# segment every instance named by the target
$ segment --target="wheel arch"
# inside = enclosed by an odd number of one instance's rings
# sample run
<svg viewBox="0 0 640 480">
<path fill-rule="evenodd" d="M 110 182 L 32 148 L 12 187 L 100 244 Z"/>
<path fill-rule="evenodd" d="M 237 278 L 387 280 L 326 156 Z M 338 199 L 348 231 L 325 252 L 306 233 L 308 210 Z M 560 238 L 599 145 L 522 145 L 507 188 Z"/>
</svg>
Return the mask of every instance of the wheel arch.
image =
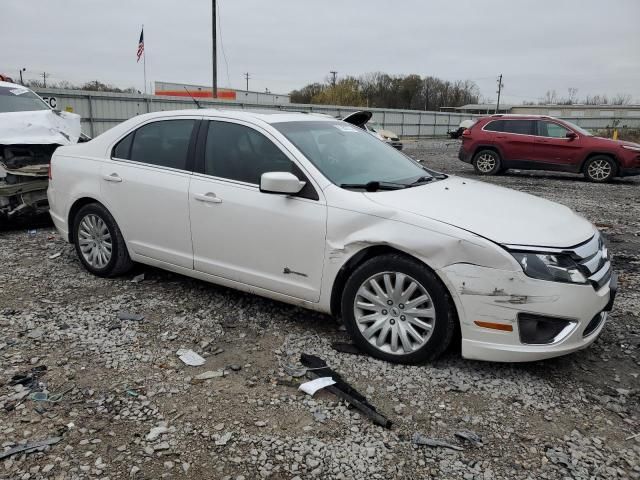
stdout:
<svg viewBox="0 0 640 480">
<path fill-rule="evenodd" d="M 73 243 L 73 221 L 78 213 L 82 207 L 91 203 L 96 203 L 100 205 L 109 210 L 106 205 L 99 200 L 92 197 L 80 197 L 74 201 L 69 210 L 69 215 L 67 218 L 67 224 L 69 227 L 69 238 L 66 240 L 70 243 Z M 111 211 L 108 212 L 111 213 Z"/>
<path fill-rule="evenodd" d="M 331 314 L 338 319 L 341 315 L 341 307 L 342 293 L 348 279 L 355 270 L 361 265 L 372 258 L 379 256 L 390 254 L 398 254 L 417 262 L 434 274 L 448 295 L 453 314 L 455 315 L 456 332 L 459 336 L 460 329 L 458 312 L 454 297 L 448 286 L 442 280 L 438 274 L 429 265 L 419 258 L 395 247 L 390 245 L 373 245 L 360 250 L 349 258 L 340 269 L 333 283 L 331 294 L 330 303 Z"/>
<path fill-rule="evenodd" d="M 482 144 L 480 145 L 479 145 L 474 149 L 473 154 L 471 158 L 473 162 L 473 160 L 480 151 L 485 150 L 490 150 L 496 152 L 499 156 L 501 161 L 504 161 L 504 157 L 502 152 L 500 148 L 496 145 L 486 144 Z"/>
<path fill-rule="evenodd" d="M 598 151 L 594 152 L 591 152 L 586 155 L 582 162 L 580 166 L 580 172 L 585 172 L 585 167 L 588 161 L 597 156 L 604 156 L 609 158 L 613 160 L 617 170 L 616 175 L 620 170 L 620 164 L 619 160 L 615 154 L 611 152 L 603 151 Z"/>
</svg>

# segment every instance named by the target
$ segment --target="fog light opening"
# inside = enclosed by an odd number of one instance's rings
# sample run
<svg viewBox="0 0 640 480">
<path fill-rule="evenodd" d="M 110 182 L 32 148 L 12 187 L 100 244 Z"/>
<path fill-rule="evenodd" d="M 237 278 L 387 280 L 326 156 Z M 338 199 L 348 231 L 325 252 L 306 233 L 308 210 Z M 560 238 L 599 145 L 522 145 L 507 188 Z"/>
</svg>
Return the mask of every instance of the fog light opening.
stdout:
<svg viewBox="0 0 640 480">
<path fill-rule="evenodd" d="M 518 324 L 520 341 L 524 344 L 549 344 L 557 342 L 566 336 L 571 329 L 573 322 L 569 320 L 565 319 L 541 316 L 532 314 L 520 313 L 518 316 Z"/>
</svg>

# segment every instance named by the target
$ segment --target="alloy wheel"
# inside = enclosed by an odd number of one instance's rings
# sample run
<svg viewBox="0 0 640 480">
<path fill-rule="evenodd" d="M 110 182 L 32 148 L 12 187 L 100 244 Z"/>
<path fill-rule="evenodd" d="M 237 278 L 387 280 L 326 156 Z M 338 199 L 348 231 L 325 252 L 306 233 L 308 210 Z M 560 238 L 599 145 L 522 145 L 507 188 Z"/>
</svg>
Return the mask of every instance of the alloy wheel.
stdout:
<svg viewBox="0 0 640 480">
<path fill-rule="evenodd" d="M 92 267 L 98 269 L 102 269 L 108 264 L 111 259 L 113 248 L 111 234 L 105 222 L 97 214 L 89 214 L 82 218 L 78 228 L 78 242 L 80 250 L 86 262 Z"/>
<path fill-rule="evenodd" d="M 589 176 L 595 180 L 601 181 L 609 177 L 612 172 L 612 168 L 610 163 L 606 160 L 602 159 L 598 159 L 593 161 L 589 164 L 588 171 Z"/>
<path fill-rule="evenodd" d="M 420 283 L 408 275 L 398 272 L 381 272 L 367 279 L 358 289 L 354 302 L 354 315 L 357 327 L 365 339 L 377 349 L 390 354 L 403 355 L 412 353 L 424 346 L 432 335 L 436 317 L 434 305 L 430 295 Z"/>
<path fill-rule="evenodd" d="M 476 165 L 479 171 L 483 173 L 489 173 L 495 168 L 496 164 L 496 159 L 492 154 L 484 153 L 478 157 L 476 161 Z"/>
</svg>

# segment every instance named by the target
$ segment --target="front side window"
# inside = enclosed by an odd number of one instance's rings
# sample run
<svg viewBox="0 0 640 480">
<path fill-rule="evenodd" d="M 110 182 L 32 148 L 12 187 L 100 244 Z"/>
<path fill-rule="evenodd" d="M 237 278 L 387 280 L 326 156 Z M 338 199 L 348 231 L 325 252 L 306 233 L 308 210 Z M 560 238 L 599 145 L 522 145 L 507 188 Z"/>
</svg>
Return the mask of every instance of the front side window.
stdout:
<svg viewBox="0 0 640 480">
<path fill-rule="evenodd" d="M 540 136 L 554 138 L 567 138 L 566 136 L 570 131 L 564 127 L 560 125 L 553 122 L 545 121 L 538 121 L 538 135 Z"/>
<path fill-rule="evenodd" d="M 337 185 L 364 185 L 371 182 L 382 183 L 403 188 L 425 178 L 431 179 L 431 175 L 417 163 L 373 136 L 354 126 L 343 122 L 321 121 L 278 122 L 272 125 L 278 130 L 302 152 L 330 181 Z"/>
<path fill-rule="evenodd" d="M 250 127 L 238 124 L 219 121 L 211 121 L 208 128 L 205 151 L 205 157 L 204 174 L 258 185 L 262 174 L 268 172 L 288 172 L 299 175 L 299 171 L 293 162 L 270 140 L 266 136 Z"/>
<path fill-rule="evenodd" d="M 193 128 L 196 120 L 164 120 L 144 125 L 121 140 L 115 147 L 113 153 L 113 158 L 125 159 L 157 166 L 186 170 L 189 145 Z"/>
<path fill-rule="evenodd" d="M 51 109 L 40 97 L 30 90 L 19 85 L 8 87 L 0 86 L 0 113 L 47 110 Z"/>
<path fill-rule="evenodd" d="M 536 133 L 534 132 L 535 122 L 532 120 L 504 120 L 504 125 L 502 131 L 506 133 L 520 134 L 527 135 L 533 135 Z"/>
</svg>

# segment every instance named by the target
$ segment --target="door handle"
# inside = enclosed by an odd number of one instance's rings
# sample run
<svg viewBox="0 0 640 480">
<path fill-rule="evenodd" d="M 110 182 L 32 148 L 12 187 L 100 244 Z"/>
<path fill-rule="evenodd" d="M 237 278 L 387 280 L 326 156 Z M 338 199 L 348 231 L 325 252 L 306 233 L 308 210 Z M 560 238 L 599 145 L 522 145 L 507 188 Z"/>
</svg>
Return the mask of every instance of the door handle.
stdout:
<svg viewBox="0 0 640 480">
<path fill-rule="evenodd" d="M 119 183 L 123 181 L 121 177 L 119 177 L 117 173 L 111 173 L 113 174 L 103 176 L 103 180 L 110 182 L 112 182 Z"/>
<path fill-rule="evenodd" d="M 199 201 L 207 203 L 215 203 L 217 204 L 222 203 L 222 199 L 218 198 L 213 192 L 209 192 L 205 194 L 195 194 L 194 197 L 197 201 Z"/>
</svg>

